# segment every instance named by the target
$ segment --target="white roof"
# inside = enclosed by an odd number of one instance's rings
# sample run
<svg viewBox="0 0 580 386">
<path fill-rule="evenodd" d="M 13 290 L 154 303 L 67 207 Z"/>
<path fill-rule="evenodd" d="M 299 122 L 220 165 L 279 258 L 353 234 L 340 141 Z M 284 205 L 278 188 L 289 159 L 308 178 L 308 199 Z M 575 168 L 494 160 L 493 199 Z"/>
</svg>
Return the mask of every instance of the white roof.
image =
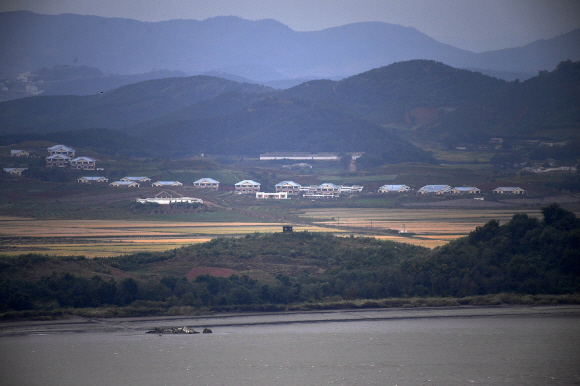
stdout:
<svg viewBox="0 0 580 386">
<path fill-rule="evenodd" d="M 404 185 L 384 185 L 380 187 L 381 189 L 392 190 L 397 190 L 405 188 L 409 188 L 408 186 Z"/>
<path fill-rule="evenodd" d="M 117 183 L 115 184 L 123 185 L 127 185 L 132 184 L 137 182 L 134 181 L 115 181 L 111 184 Z"/>
<path fill-rule="evenodd" d="M 108 180 L 107 179 L 106 177 L 97 176 L 95 177 L 81 177 L 81 179 L 91 180 L 91 181 L 95 180 L 104 179 Z"/>
<path fill-rule="evenodd" d="M 335 189 L 339 189 L 339 186 L 336 185 L 331 183 L 323 183 L 317 187 L 319 188 L 319 189 L 324 187 L 325 186 L 329 186 Z"/>
<path fill-rule="evenodd" d="M 453 189 L 460 191 L 466 191 L 475 190 L 479 190 L 478 188 L 474 187 L 456 187 Z"/>
<path fill-rule="evenodd" d="M 4 168 L 3 170 L 6 172 L 13 172 L 11 171 L 21 172 L 29 169 L 27 168 Z"/>
<path fill-rule="evenodd" d="M 48 150 L 51 151 L 63 150 L 68 151 L 73 151 L 75 150 L 67 146 L 63 145 L 54 145 L 56 146 L 49 147 Z"/>
<path fill-rule="evenodd" d="M 11 154 L 16 154 L 22 152 L 26 152 L 23 150 L 11 150 Z"/>
<path fill-rule="evenodd" d="M 438 192 L 443 190 L 446 191 L 453 189 L 448 185 L 425 185 L 427 186 L 423 186 L 420 190 L 422 191 L 431 192 Z"/>
<path fill-rule="evenodd" d="M 249 184 L 254 185 L 259 185 L 261 184 L 252 180 L 244 180 L 235 184 L 236 186 L 241 185 Z"/>
<path fill-rule="evenodd" d="M 95 162 L 97 161 L 89 157 L 77 157 L 73 159 L 72 158 L 71 162 L 86 161 L 91 162 Z"/>
<path fill-rule="evenodd" d="M 194 182 L 194 184 L 197 183 L 205 183 L 203 182 L 212 183 L 218 183 L 220 182 L 211 178 L 202 178 Z"/>
<path fill-rule="evenodd" d="M 176 184 L 181 185 L 183 184 L 178 181 L 157 181 L 156 184 L 167 185 L 172 185 Z"/>
<path fill-rule="evenodd" d="M 147 177 L 142 177 L 126 176 L 128 177 L 124 177 L 124 179 L 134 181 L 140 181 L 144 179 L 151 180 Z"/>
<path fill-rule="evenodd" d="M 45 159 L 48 160 L 57 159 L 61 159 L 70 161 L 71 159 L 71 158 L 65 155 L 55 154 L 50 156 L 49 156 Z"/>
<path fill-rule="evenodd" d="M 275 185 L 276 187 L 285 185 L 289 185 L 297 187 L 300 187 L 301 185 L 292 181 L 283 181 Z"/>
<path fill-rule="evenodd" d="M 497 188 L 496 189 L 507 191 L 524 190 L 522 188 L 518 187 L 499 187 Z"/>
</svg>

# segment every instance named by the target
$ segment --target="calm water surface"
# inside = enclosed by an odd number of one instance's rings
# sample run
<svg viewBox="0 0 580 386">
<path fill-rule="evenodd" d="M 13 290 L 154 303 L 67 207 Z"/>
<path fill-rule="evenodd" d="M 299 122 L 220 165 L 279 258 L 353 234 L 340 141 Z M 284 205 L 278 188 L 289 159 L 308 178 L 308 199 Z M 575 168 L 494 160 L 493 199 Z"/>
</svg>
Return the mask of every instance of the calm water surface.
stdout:
<svg viewBox="0 0 580 386">
<path fill-rule="evenodd" d="M 0 341 L 0 385 L 323 385 L 580 385 L 580 307 L 478 309 L 379 310 L 209 318 L 158 320 L 93 320 L 88 325 L 56 326 L 40 324 L 18 329 L 14 324 L 4 328 Z M 151 326 L 212 326 L 214 334 L 198 335 L 162 335 L 145 333 Z"/>
</svg>

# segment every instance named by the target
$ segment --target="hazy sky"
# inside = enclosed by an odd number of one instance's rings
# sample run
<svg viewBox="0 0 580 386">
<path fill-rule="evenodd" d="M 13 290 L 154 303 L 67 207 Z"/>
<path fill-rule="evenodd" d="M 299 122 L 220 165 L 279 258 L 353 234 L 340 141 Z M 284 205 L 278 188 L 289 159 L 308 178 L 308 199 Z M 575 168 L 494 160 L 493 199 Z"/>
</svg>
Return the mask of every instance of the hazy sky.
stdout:
<svg viewBox="0 0 580 386">
<path fill-rule="evenodd" d="M 580 27 L 580 0 L 259 0 L 36 0 L 0 0 L 0 11 L 28 10 L 48 14 L 70 13 L 135 19 L 145 21 L 157 21 L 173 19 L 191 19 L 202 20 L 215 16 L 232 15 L 252 20 L 271 18 L 281 22 L 298 31 L 313 31 L 355 22 L 379 21 L 413 27 L 442 42 L 477 51 L 519 46 L 541 38 L 550 38 Z"/>
</svg>

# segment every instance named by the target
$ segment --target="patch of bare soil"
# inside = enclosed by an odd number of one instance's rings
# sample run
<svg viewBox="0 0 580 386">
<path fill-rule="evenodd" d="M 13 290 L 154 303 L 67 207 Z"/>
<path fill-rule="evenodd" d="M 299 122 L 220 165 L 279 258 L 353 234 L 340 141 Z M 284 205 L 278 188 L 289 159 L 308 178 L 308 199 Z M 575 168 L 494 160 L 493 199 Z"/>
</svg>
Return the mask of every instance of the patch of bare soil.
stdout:
<svg viewBox="0 0 580 386">
<path fill-rule="evenodd" d="M 211 276 L 228 277 L 238 272 L 230 268 L 213 267 L 195 267 L 189 271 L 186 275 L 187 280 L 192 280 L 198 276 L 208 274 Z"/>
</svg>

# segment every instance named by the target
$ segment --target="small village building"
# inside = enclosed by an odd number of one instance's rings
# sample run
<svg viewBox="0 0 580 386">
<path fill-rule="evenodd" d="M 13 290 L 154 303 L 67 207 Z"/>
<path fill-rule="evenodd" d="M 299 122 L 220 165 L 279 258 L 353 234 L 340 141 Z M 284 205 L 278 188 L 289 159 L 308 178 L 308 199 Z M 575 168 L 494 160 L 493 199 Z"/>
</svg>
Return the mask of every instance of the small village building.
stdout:
<svg viewBox="0 0 580 386">
<path fill-rule="evenodd" d="M 109 184 L 110 186 L 115 187 L 137 187 L 137 189 L 140 185 L 138 182 L 134 181 L 126 181 L 120 180 L 122 181 L 115 181 Z"/>
<path fill-rule="evenodd" d="M 420 188 L 417 192 L 417 194 L 426 195 L 440 195 L 444 194 L 449 193 L 452 191 L 452 187 L 448 185 L 427 185 Z"/>
<path fill-rule="evenodd" d="M 456 187 L 452 189 L 452 193 L 457 194 L 477 194 L 481 193 L 480 189 L 479 189 L 475 187 Z"/>
<path fill-rule="evenodd" d="M 80 183 L 87 183 L 89 184 L 94 182 L 97 183 L 105 183 L 109 181 L 108 178 L 100 176 L 90 177 L 92 176 L 84 176 L 86 177 L 82 177 L 77 180 Z"/>
<path fill-rule="evenodd" d="M 379 188 L 378 192 L 381 193 L 401 193 L 410 191 L 412 189 L 408 186 L 404 185 L 384 185 Z"/>
<path fill-rule="evenodd" d="M 129 176 L 122 178 L 121 181 L 131 181 L 141 183 L 147 182 L 151 181 L 151 179 L 147 177 L 138 177 Z"/>
<path fill-rule="evenodd" d="M 18 176 L 22 176 L 24 171 L 28 170 L 28 168 L 4 168 L 3 171 L 12 175 Z"/>
<path fill-rule="evenodd" d="M 219 188 L 219 181 L 215 180 L 211 178 L 202 178 L 198 180 L 193 182 L 194 187 L 198 188 L 218 190 Z"/>
<path fill-rule="evenodd" d="M 259 199 L 288 199 L 288 193 L 286 192 L 266 193 L 264 192 L 256 192 L 256 198 Z"/>
<path fill-rule="evenodd" d="M 203 200 L 197 198 L 187 197 L 172 197 L 172 195 L 164 191 L 162 191 L 156 195 L 153 198 L 137 199 L 135 201 L 143 204 L 155 204 L 166 205 L 176 203 L 186 203 L 190 204 L 192 203 L 203 204 Z"/>
<path fill-rule="evenodd" d="M 275 185 L 276 191 L 277 192 L 285 192 L 290 195 L 296 195 L 300 194 L 301 189 L 301 185 L 295 182 L 291 181 L 283 181 Z"/>
<path fill-rule="evenodd" d="M 341 158 L 335 153 L 316 153 L 294 152 L 274 152 L 272 153 L 268 153 L 260 154 L 260 160 L 282 160 L 286 159 L 291 160 L 300 160 L 323 161 L 337 161 Z"/>
<path fill-rule="evenodd" d="M 64 155 L 74 159 L 75 156 L 75 150 L 67 146 L 63 145 L 57 145 L 47 148 L 47 149 L 50 155 Z"/>
<path fill-rule="evenodd" d="M 305 198 L 331 198 L 340 196 L 340 187 L 334 184 L 330 183 L 323 183 L 323 184 L 316 186 L 314 190 L 310 188 L 304 195 Z"/>
<path fill-rule="evenodd" d="M 493 193 L 502 194 L 525 194 L 525 192 L 522 188 L 516 187 L 499 187 L 495 189 L 494 188 Z"/>
<path fill-rule="evenodd" d="M 259 183 L 252 180 L 244 180 L 235 184 L 235 189 L 236 193 L 241 194 L 250 194 L 261 191 L 260 190 L 260 185 Z"/>
<path fill-rule="evenodd" d="M 55 154 L 51 155 L 46 158 L 46 167 L 54 167 L 65 168 L 69 166 L 70 164 L 71 158 L 65 155 Z"/>
<path fill-rule="evenodd" d="M 71 169 L 93 170 L 97 169 L 96 168 L 96 160 L 93 159 L 89 157 L 79 157 L 72 159 L 70 162 Z"/>
<path fill-rule="evenodd" d="M 11 150 L 11 157 L 23 158 L 27 158 L 31 155 L 30 154 L 28 151 L 22 150 Z"/>
<path fill-rule="evenodd" d="M 291 226 L 285 225 L 287 226 L 283 226 L 283 233 L 292 233 L 293 231 L 293 226 Z"/>
<path fill-rule="evenodd" d="M 152 184 L 153 187 L 168 186 L 180 186 L 184 185 L 180 182 L 178 181 L 157 181 Z"/>
<path fill-rule="evenodd" d="M 362 191 L 364 187 L 359 185 L 355 185 L 349 186 L 340 185 L 339 188 L 339 192 L 342 193 L 349 194 L 358 193 L 362 192 Z"/>
</svg>

